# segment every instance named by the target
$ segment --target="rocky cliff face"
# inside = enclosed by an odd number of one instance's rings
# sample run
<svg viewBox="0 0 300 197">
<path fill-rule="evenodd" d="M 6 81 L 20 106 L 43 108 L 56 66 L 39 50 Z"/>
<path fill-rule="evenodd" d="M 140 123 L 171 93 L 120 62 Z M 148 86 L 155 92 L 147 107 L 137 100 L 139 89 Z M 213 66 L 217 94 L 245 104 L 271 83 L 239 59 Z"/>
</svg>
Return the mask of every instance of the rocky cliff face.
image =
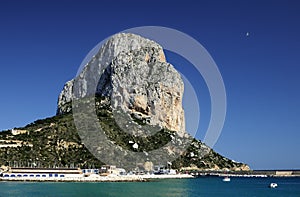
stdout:
<svg viewBox="0 0 300 197">
<path fill-rule="evenodd" d="M 158 125 L 169 130 L 185 132 L 185 127 L 184 112 L 182 108 L 182 98 L 184 87 L 180 75 L 171 64 L 167 63 L 165 57 L 162 47 L 155 42 L 134 34 L 116 34 L 107 41 L 99 51 L 85 67 L 78 77 L 80 79 L 75 89 L 74 86 L 74 79 L 66 83 L 63 90 L 59 96 L 57 114 L 63 114 L 71 110 L 72 95 L 76 95 L 76 98 L 82 98 L 86 96 L 90 96 L 97 95 L 108 98 L 113 109 L 122 109 L 125 113 L 129 114 L 133 117 L 151 125 Z"/>
</svg>

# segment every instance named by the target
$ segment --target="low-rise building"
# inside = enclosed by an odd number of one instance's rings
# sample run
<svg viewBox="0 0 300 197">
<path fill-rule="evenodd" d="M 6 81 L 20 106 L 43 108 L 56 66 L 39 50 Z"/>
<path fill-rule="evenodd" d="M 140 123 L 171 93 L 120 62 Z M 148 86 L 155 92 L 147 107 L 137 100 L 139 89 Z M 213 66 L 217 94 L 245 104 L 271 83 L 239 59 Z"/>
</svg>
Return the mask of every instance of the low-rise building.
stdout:
<svg viewBox="0 0 300 197">
<path fill-rule="evenodd" d="M 122 168 L 117 168 L 116 166 L 112 165 L 105 165 L 101 166 L 101 167 L 99 171 L 99 174 L 103 176 L 106 176 L 110 174 L 119 175 L 126 175 L 126 170 Z"/>
<path fill-rule="evenodd" d="M 82 170 L 79 168 L 25 168 L 12 168 L 8 167 L 6 171 L 2 171 L 0 175 L 0 176 L 5 179 L 14 178 L 55 178 L 74 177 L 82 177 L 83 175 Z"/>
</svg>

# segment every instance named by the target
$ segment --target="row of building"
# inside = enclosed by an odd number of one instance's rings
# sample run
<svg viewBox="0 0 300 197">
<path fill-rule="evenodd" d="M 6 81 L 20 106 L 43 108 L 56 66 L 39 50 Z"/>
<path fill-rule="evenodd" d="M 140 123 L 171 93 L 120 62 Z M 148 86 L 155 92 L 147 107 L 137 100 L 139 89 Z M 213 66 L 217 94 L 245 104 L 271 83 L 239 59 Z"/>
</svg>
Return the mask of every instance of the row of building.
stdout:
<svg viewBox="0 0 300 197">
<path fill-rule="evenodd" d="M 14 179 L 18 178 L 22 179 L 39 178 L 48 178 L 52 179 L 59 178 L 66 178 L 87 177 L 91 175 L 95 175 L 106 176 L 110 174 L 118 175 L 122 175 L 127 174 L 125 170 L 121 168 L 116 168 L 116 166 L 103 166 L 99 169 L 91 169 L 69 168 L 34 168 L 22 167 L 24 168 L 18 167 L 13 167 L 1 166 L 0 171 L 0 177 L 3 179 L 8 179 L 12 178 Z"/>
<path fill-rule="evenodd" d="M 146 166 L 141 166 L 129 172 L 122 168 L 118 168 L 113 165 L 104 165 L 99 168 L 90 169 L 72 168 L 51 168 L 29 167 L 18 167 L 0 166 L 0 175 L 1 179 L 41 179 L 45 178 L 50 179 L 55 179 L 84 177 L 88 177 L 92 175 L 104 176 L 113 175 L 125 175 L 129 174 L 131 175 L 136 174 L 134 175 L 151 174 L 176 174 L 176 171 L 166 167 L 164 165 L 160 165 L 152 166 L 154 165 Z"/>
</svg>

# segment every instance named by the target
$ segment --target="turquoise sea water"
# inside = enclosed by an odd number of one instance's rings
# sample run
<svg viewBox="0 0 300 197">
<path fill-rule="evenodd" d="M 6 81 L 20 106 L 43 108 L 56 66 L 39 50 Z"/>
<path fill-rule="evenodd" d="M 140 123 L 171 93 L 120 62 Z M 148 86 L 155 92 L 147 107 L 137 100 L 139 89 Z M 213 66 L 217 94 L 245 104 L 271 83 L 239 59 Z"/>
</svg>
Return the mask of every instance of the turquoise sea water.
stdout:
<svg viewBox="0 0 300 197">
<path fill-rule="evenodd" d="M 58 183 L 44 182 L 0 182 L 0 197 L 13 196 L 116 196 L 133 197 L 142 196 L 164 196 L 168 197 L 177 196 L 189 196 L 193 197 L 200 196 L 210 196 L 251 197 L 284 197 L 295 196 L 300 197 L 300 178 L 231 178 L 231 182 L 223 182 L 221 178 L 217 177 L 212 177 L 208 178 L 158 180 L 150 182 L 139 182 L 117 183 L 72 183 L 62 182 Z M 278 184 L 278 188 L 274 189 L 267 188 L 271 182 L 275 182 Z"/>
</svg>

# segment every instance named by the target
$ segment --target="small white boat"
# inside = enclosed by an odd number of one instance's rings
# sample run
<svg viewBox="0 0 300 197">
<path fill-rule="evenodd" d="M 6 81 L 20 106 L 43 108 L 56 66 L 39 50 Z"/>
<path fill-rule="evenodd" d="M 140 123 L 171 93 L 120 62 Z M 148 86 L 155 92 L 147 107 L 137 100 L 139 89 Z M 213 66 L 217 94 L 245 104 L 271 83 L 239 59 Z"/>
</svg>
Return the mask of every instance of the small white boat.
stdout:
<svg viewBox="0 0 300 197">
<path fill-rule="evenodd" d="M 223 180 L 223 182 L 230 182 L 230 178 L 228 177 L 224 177 Z"/>
<path fill-rule="evenodd" d="M 270 183 L 269 187 L 272 188 L 277 188 L 278 186 L 278 184 L 276 183 Z"/>
</svg>

